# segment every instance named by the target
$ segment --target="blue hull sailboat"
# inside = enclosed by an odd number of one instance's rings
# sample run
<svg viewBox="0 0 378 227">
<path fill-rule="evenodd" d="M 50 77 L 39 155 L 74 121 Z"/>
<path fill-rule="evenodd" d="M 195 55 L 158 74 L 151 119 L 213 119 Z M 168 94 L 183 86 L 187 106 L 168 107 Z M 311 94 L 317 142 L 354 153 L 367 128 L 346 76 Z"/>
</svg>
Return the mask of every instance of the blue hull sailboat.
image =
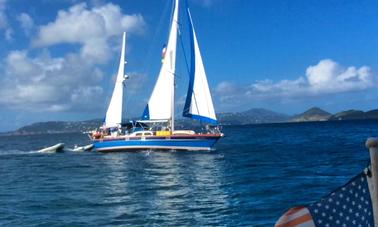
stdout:
<svg viewBox="0 0 378 227">
<path fill-rule="evenodd" d="M 199 132 L 192 130 L 175 130 L 175 81 L 176 59 L 176 51 L 179 21 L 178 19 L 179 11 L 179 0 L 175 0 L 174 5 L 170 31 L 167 45 L 163 51 L 163 57 L 162 66 L 156 83 L 142 116 L 141 120 L 122 123 L 122 103 L 124 83 L 128 76 L 124 76 L 125 58 L 125 38 L 126 34 L 124 32 L 120 64 L 117 77 L 111 100 L 108 108 L 103 126 L 91 133 L 90 138 L 93 142 L 95 150 L 103 152 L 127 150 L 154 149 L 193 150 L 210 150 L 214 145 L 223 135 L 219 129 L 200 51 L 189 9 L 187 9 L 187 14 L 189 23 L 190 45 L 190 50 L 191 59 L 189 71 L 189 83 L 188 90 L 183 112 L 183 116 L 189 118 L 208 124 L 205 131 Z"/>
</svg>

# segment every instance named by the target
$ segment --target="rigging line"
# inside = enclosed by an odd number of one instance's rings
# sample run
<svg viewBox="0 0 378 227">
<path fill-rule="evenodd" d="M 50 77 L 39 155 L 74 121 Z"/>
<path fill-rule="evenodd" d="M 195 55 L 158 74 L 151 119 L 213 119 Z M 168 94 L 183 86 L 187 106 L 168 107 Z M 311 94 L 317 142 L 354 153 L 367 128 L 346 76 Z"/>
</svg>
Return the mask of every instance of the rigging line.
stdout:
<svg viewBox="0 0 378 227">
<path fill-rule="evenodd" d="M 182 48 L 185 61 L 186 64 L 186 68 L 189 75 L 190 73 L 190 71 L 188 62 L 185 49 L 183 42 L 182 36 L 181 33 L 180 25 L 182 24 L 178 23 L 178 33 L 180 40 L 180 44 Z"/>
<path fill-rule="evenodd" d="M 181 29 L 180 23 L 178 23 L 178 33 L 180 40 L 180 45 L 182 48 L 184 57 L 187 70 L 188 74 L 189 75 L 190 75 L 190 71 L 188 61 L 186 54 L 185 48 L 184 46 L 180 27 Z M 198 115 L 199 114 L 199 110 L 196 97 L 194 90 L 192 92 L 195 104 L 197 111 Z M 190 56 L 193 57 L 195 56 Z M 193 82 L 194 84 L 194 81 Z M 189 113 L 189 110 L 188 111 Z"/>
<path fill-rule="evenodd" d="M 169 36 L 169 32 L 168 35 L 164 32 L 162 31 L 164 26 L 165 29 L 166 18 L 167 19 L 164 15 L 167 15 L 168 10 L 173 7 L 169 7 L 171 6 L 170 1 L 166 1 L 166 4 L 165 4 L 162 12 L 160 17 L 159 18 L 157 25 L 153 31 L 152 34 L 151 42 L 149 42 L 146 55 L 142 64 L 143 71 L 148 75 L 151 74 L 155 74 L 150 72 L 152 64 L 147 64 L 147 62 L 153 62 L 152 58 L 155 59 L 155 52 L 152 52 L 156 49 L 152 48 L 157 45 L 158 40 L 158 36 L 162 35 L 164 33 L 164 36 Z M 169 17 L 169 21 L 172 21 L 172 15 Z M 167 38 L 163 39 L 166 40 Z"/>
</svg>

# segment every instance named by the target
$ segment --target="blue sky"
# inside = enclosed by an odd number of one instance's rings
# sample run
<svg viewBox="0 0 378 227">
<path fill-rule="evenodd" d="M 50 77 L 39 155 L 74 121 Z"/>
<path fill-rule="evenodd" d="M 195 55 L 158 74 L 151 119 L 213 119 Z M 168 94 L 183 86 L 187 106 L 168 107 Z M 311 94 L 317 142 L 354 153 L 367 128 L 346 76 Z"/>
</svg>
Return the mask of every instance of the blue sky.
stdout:
<svg viewBox="0 0 378 227">
<path fill-rule="evenodd" d="M 265 108 L 289 114 L 299 113 L 314 105 L 334 113 L 346 109 L 359 109 L 366 110 L 378 108 L 377 74 L 378 44 L 378 2 L 373 0 L 324 1 L 278 0 L 188 0 L 190 6 L 214 101 L 217 112 L 241 111 L 251 108 Z M 140 116 L 151 92 L 158 73 L 161 61 L 161 49 L 166 40 L 171 7 L 170 2 L 165 0 L 82 1 L 70 0 L 37 0 L 32 2 L 24 0 L 0 0 L 0 81 L 2 86 L 0 90 L 0 131 L 11 130 L 36 121 L 66 120 L 83 120 L 103 117 L 112 91 L 113 79 L 117 69 L 122 31 L 128 32 L 126 57 L 128 62 L 126 70 L 130 76 L 125 97 L 125 116 Z M 178 62 L 177 99 L 179 109 L 183 103 L 187 80 L 184 62 Z M 186 34 L 183 27 L 182 35 Z"/>
</svg>

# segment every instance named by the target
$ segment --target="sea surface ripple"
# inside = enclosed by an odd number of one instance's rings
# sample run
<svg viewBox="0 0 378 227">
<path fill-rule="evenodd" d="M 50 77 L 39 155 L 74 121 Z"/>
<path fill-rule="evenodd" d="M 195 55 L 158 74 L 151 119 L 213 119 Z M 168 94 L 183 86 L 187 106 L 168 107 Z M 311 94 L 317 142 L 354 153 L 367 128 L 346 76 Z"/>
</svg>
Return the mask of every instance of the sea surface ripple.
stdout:
<svg viewBox="0 0 378 227">
<path fill-rule="evenodd" d="M 67 134 L 0 137 L 0 226 L 195 226 L 272 226 L 282 213 L 292 206 L 313 202 L 345 183 L 364 168 L 369 163 L 369 156 L 364 144 L 368 137 L 378 136 L 378 121 L 352 121 L 350 122 L 330 122 L 236 126 L 224 126 L 226 137 L 219 141 L 214 151 L 181 152 L 177 151 L 139 152 L 122 152 L 105 154 L 93 152 L 79 153 L 70 152 L 53 154 L 43 154 L 34 152 L 46 146 L 62 142 L 72 148 L 75 144 L 84 145 L 90 142 L 83 134 Z"/>
</svg>

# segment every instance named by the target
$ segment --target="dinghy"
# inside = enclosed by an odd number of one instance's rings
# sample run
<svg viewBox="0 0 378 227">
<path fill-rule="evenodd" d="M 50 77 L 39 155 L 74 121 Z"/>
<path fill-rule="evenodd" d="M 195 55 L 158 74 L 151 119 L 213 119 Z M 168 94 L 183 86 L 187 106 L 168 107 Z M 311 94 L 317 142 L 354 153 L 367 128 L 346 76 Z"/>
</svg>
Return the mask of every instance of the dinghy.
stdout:
<svg viewBox="0 0 378 227">
<path fill-rule="evenodd" d="M 41 153 L 51 153 L 62 152 L 64 148 L 64 143 L 58 143 L 58 144 L 42 149 L 41 149 L 36 152 Z"/>
</svg>

